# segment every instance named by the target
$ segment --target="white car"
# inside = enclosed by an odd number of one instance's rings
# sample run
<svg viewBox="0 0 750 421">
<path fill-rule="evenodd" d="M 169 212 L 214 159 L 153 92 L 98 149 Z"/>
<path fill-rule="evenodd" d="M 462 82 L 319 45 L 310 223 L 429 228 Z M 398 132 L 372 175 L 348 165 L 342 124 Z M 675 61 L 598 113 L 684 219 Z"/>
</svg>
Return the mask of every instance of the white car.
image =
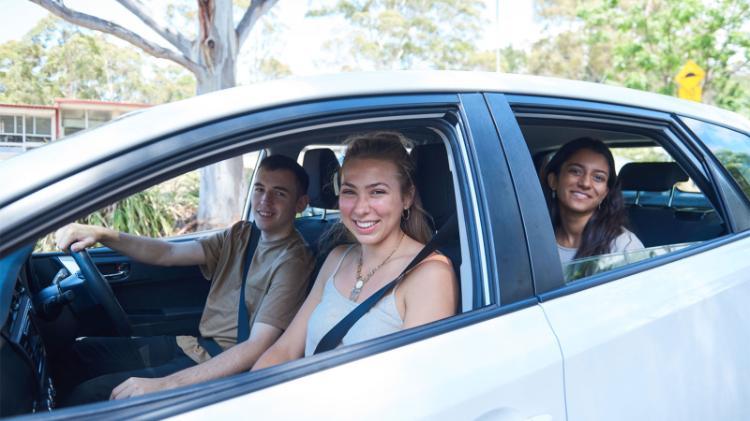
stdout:
<svg viewBox="0 0 750 421">
<path fill-rule="evenodd" d="M 750 122 L 736 114 L 692 102 L 610 86 L 545 78 L 463 72 L 403 72 L 340 75 L 286 80 L 218 92 L 142 111 L 0 163 L 0 416 L 42 413 L 48 418 L 327 419 L 634 420 L 750 420 Z M 77 268 L 65 254 L 54 252 L 32 253 L 35 242 L 49 232 L 131 194 L 210 163 L 245 154 L 283 154 L 301 159 L 314 175 L 311 192 L 316 208 L 335 209 L 335 197 L 325 190 L 331 163 L 310 150 L 338 150 L 348 134 L 375 129 L 399 130 L 414 140 L 418 188 L 437 228 L 454 213 L 458 215 L 460 238 L 444 252 L 453 259 L 460 279 L 461 312 L 454 317 L 263 370 L 132 399 L 57 409 L 46 360 L 63 344 L 77 336 L 108 333 L 138 335 L 195 332 L 208 287 L 196 268 L 158 268 L 133 262 L 105 248 L 88 251 L 112 287 L 108 296 L 88 278 L 67 290 L 52 281 L 63 267 Z M 602 139 L 630 168 L 621 172 L 631 229 L 644 243 L 646 250 L 597 257 L 562 265 L 539 180 L 538 169 L 561 144 L 582 135 Z M 336 212 L 299 218 L 298 227 L 311 244 L 336 218 Z M 677 178 L 646 169 L 655 156 L 681 175 Z M 689 180 L 689 188 L 675 182 Z"/>
</svg>

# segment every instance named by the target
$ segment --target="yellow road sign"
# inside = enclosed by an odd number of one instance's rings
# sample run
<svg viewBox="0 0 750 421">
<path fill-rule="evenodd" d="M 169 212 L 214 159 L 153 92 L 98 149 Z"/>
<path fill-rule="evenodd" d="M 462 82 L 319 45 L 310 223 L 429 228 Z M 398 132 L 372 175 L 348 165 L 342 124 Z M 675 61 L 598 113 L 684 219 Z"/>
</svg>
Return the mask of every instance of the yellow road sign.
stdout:
<svg viewBox="0 0 750 421">
<path fill-rule="evenodd" d="M 698 102 L 701 102 L 702 96 L 702 86 L 701 84 L 705 76 L 705 71 L 697 64 L 692 60 L 688 60 L 675 77 L 675 81 L 678 85 L 678 97 L 691 100 Z"/>
</svg>

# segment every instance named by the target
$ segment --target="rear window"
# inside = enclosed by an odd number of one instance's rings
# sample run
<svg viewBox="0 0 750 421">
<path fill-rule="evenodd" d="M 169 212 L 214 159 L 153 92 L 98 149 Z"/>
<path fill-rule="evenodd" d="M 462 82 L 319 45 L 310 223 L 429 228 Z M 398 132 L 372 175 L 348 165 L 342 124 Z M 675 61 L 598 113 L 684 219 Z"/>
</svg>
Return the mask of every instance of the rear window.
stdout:
<svg viewBox="0 0 750 421">
<path fill-rule="evenodd" d="M 688 118 L 683 118 L 684 122 L 700 137 L 703 142 L 712 152 L 738 184 L 748 199 L 750 199 L 750 137 L 740 132 Z"/>
</svg>

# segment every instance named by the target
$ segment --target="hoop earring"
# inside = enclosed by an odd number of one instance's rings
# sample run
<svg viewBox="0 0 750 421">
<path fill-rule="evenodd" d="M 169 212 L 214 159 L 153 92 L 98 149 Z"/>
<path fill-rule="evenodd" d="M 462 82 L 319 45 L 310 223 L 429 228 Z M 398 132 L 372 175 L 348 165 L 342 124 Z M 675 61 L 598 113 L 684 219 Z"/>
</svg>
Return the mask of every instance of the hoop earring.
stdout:
<svg viewBox="0 0 750 421">
<path fill-rule="evenodd" d="M 402 219 L 403 217 L 404 221 L 408 221 L 410 217 L 411 209 L 409 208 L 405 208 L 402 214 Z"/>
</svg>

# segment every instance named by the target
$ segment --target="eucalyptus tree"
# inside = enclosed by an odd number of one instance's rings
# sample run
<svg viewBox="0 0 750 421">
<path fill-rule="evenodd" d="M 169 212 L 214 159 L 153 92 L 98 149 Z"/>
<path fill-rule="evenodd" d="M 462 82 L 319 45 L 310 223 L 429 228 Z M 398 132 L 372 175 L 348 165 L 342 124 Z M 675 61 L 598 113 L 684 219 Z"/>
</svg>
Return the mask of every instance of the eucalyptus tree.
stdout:
<svg viewBox="0 0 750 421">
<path fill-rule="evenodd" d="M 193 19 L 195 31 L 186 30 L 180 31 L 168 22 L 168 13 L 157 13 L 141 0 L 117 0 L 117 2 L 134 15 L 167 43 L 166 47 L 114 22 L 69 8 L 62 0 L 28 0 L 45 8 L 55 15 L 74 24 L 113 35 L 134 45 L 152 56 L 172 61 L 190 71 L 196 77 L 196 93 L 201 94 L 235 86 L 238 53 L 257 21 L 274 6 L 278 0 L 252 0 L 240 15 L 235 13 L 235 3 L 231 0 L 197 0 L 197 11 L 188 13 Z M 243 163 L 241 158 L 234 158 L 204 168 L 201 173 L 199 215 L 202 227 L 216 227 L 226 224 L 239 217 L 240 203 L 246 195 L 247 187 L 243 174 Z M 242 16 L 236 22 L 235 15 Z"/>
</svg>

